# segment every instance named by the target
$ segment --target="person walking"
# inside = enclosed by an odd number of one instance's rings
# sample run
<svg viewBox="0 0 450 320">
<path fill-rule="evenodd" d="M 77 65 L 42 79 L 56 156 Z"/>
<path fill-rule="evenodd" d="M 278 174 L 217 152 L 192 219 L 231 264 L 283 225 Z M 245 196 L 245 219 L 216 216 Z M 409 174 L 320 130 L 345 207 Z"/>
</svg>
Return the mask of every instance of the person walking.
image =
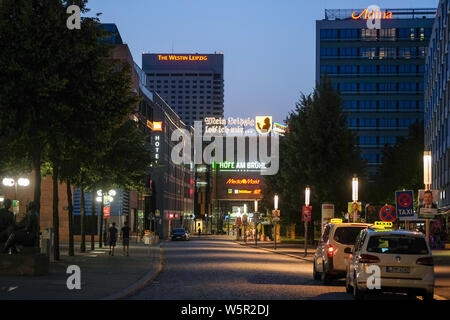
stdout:
<svg viewBox="0 0 450 320">
<path fill-rule="evenodd" d="M 11 206 L 12 203 L 10 199 L 5 199 L 4 202 L 4 208 L 0 209 L 0 242 L 6 242 L 14 228 L 14 224 L 15 220 L 13 212 L 9 210 Z"/>
<path fill-rule="evenodd" d="M 121 228 L 121 235 L 123 246 L 123 255 L 129 256 L 129 247 L 130 231 L 130 227 L 128 226 L 128 222 L 125 222 L 124 225 L 125 226 Z"/>
<path fill-rule="evenodd" d="M 114 221 L 109 229 L 109 244 L 110 248 L 109 255 L 115 256 L 114 255 L 114 249 L 116 245 L 117 239 L 118 230 L 117 229 L 115 226 L 116 224 Z"/>
<path fill-rule="evenodd" d="M 201 229 L 199 226 L 198 231 L 198 236 L 202 235 L 201 234 Z"/>
</svg>

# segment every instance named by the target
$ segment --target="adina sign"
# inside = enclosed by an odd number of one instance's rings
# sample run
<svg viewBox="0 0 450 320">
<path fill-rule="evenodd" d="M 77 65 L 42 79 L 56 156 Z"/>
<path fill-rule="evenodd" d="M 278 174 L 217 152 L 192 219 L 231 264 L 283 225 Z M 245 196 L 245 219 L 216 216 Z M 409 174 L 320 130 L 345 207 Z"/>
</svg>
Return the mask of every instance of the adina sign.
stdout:
<svg viewBox="0 0 450 320">
<path fill-rule="evenodd" d="M 366 8 L 360 13 L 358 14 L 355 10 L 352 14 L 352 18 L 356 20 L 357 19 L 392 19 L 392 12 L 383 12 L 378 9 L 369 10 Z"/>
</svg>

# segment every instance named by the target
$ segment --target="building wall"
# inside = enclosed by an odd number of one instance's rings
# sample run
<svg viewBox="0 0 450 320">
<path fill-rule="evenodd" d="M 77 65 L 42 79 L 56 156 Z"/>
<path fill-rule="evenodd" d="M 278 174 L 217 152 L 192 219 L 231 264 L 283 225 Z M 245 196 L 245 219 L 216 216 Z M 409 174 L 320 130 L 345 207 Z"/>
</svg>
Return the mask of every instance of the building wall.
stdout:
<svg viewBox="0 0 450 320">
<path fill-rule="evenodd" d="M 424 117 L 425 135 L 425 149 L 431 150 L 432 156 L 432 189 L 440 189 L 439 206 L 448 208 L 450 204 L 449 192 L 450 192 L 450 125 L 449 106 L 450 79 L 449 66 L 449 28 L 448 24 L 449 20 L 449 5 L 448 1 L 440 0 L 426 57 L 425 80 L 425 113 Z"/>
<path fill-rule="evenodd" d="M 173 54 L 162 53 L 158 54 L 142 54 L 142 68 L 147 77 L 146 81 L 146 85 L 149 90 L 157 92 L 171 107 L 180 117 L 183 122 L 189 125 L 193 125 L 195 120 L 202 120 L 207 116 L 223 117 L 224 99 L 223 54 Z M 189 60 L 170 60 L 171 57 L 184 58 Z M 206 60 L 190 60 L 206 57 Z"/>
<path fill-rule="evenodd" d="M 316 22 L 316 80 L 320 82 L 321 77 L 326 73 L 332 81 L 335 88 L 340 91 L 343 102 L 343 110 L 347 117 L 349 127 L 356 135 L 355 144 L 362 150 L 362 157 L 368 161 L 370 173 L 375 173 L 382 162 L 382 149 L 385 144 L 394 145 L 400 137 L 407 137 L 410 124 L 423 121 L 424 59 L 433 20 L 427 14 L 425 19 L 420 15 L 412 18 L 402 15 L 398 19 L 394 9 L 393 20 L 381 20 L 381 29 L 368 29 L 366 20 L 355 20 L 351 18 L 336 20 L 321 20 Z"/>
</svg>

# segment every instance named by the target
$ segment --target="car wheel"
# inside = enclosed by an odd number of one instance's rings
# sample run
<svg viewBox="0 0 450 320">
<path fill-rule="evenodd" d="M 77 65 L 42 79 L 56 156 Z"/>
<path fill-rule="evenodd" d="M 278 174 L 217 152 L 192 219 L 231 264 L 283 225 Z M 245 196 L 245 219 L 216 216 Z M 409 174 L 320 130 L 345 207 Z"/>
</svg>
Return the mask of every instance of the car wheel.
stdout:
<svg viewBox="0 0 450 320">
<path fill-rule="evenodd" d="M 325 268 L 325 264 L 323 262 L 323 272 L 321 274 L 321 279 L 323 284 L 325 285 L 329 284 L 331 279 L 329 274 L 327 273 Z"/>
<path fill-rule="evenodd" d="M 347 273 L 346 278 L 346 292 L 348 293 L 352 293 L 353 291 L 353 289 L 351 285 L 350 286 L 350 281 Z"/>
<path fill-rule="evenodd" d="M 355 275 L 353 279 L 353 295 L 356 300 L 364 300 L 365 296 L 363 292 L 359 289 L 357 284 L 356 275 Z"/>
<path fill-rule="evenodd" d="M 314 259 L 313 268 L 313 279 L 316 280 L 320 280 L 320 273 L 317 272 L 316 267 L 316 263 Z"/>
<path fill-rule="evenodd" d="M 428 292 L 422 295 L 423 300 L 426 301 L 433 301 L 434 299 L 434 291 L 430 292 Z"/>
</svg>

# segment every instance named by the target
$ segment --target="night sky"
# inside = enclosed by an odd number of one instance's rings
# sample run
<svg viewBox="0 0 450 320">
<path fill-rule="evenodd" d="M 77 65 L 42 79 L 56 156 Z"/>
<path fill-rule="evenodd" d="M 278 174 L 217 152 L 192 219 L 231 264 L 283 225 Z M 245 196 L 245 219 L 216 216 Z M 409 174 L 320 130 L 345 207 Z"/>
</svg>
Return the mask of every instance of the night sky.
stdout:
<svg viewBox="0 0 450 320">
<path fill-rule="evenodd" d="M 117 24 L 123 40 L 129 47 L 136 63 L 141 66 L 141 52 L 207 53 L 224 52 L 225 108 L 225 116 L 242 117 L 253 117 L 257 115 L 272 115 L 275 121 L 283 121 L 292 109 L 301 92 L 310 93 L 315 83 L 315 20 L 324 19 L 324 9 L 336 9 L 365 8 L 374 3 L 382 8 L 436 8 L 439 0 L 379 0 L 375 1 L 353 0 L 220 0 L 175 0 L 171 1 L 139 0 L 90 0 L 87 7 L 91 9 L 89 16 L 101 11 L 100 22 Z"/>
</svg>

